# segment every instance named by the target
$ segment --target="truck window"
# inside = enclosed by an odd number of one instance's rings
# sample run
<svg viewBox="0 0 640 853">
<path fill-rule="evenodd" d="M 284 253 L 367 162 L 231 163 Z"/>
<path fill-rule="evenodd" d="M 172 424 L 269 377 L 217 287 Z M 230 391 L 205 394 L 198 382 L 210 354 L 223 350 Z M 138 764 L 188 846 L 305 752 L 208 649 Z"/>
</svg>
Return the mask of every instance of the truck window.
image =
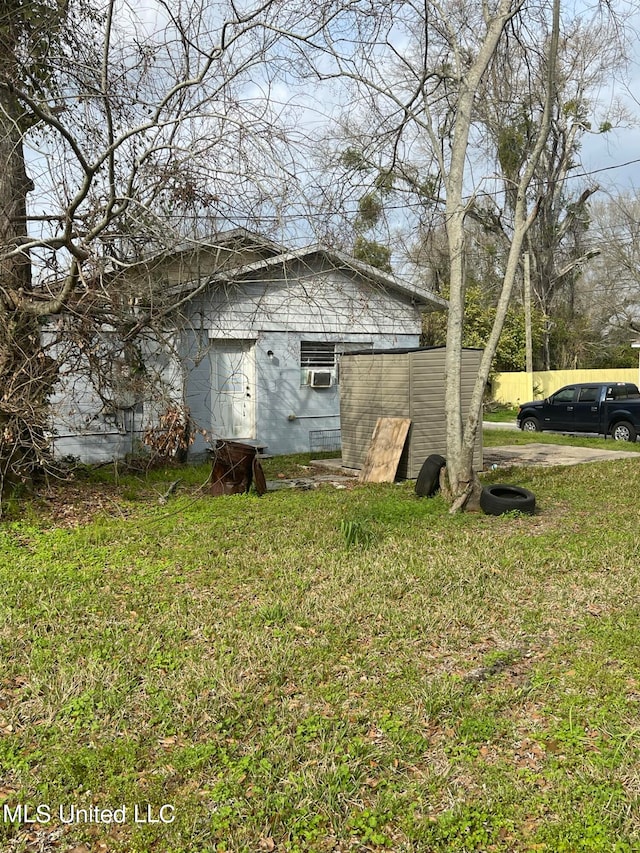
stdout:
<svg viewBox="0 0 640 853">
<path fill-rule="evenodd" d="M 570 387 L 562 389 L 555 394 L 552 398 L 553 404 L 564 404 L 572 402 L 574 400 L 575 392 L 575 388 Z"/>
<path fill-rule="evenodd" d="M 620 384 L 622 385 L 609 386 L 607 387 L 606 398 L 608 400 L 623 400 L 631 398 L 636 398 L 639 396 L 634 385 L 630 385 Z"/>
<path fill-rule="evenodd" d="M 580 402 L 597 402 L 599 397 L 599 386 L 594 386 L 592 387 L 587 387 L 580 389 L 579 398 L 578 398 Z"/>
</svg>

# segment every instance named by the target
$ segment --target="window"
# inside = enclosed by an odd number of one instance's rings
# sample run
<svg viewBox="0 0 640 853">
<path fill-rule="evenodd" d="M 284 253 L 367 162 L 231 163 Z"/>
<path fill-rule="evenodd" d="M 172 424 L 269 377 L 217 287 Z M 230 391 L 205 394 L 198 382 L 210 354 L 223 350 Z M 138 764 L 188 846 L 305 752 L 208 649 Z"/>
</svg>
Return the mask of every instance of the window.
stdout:
<svg viewBox="0 0 640 853">
<path fill-rule="evenodd" d="M 599 394 L 599 386 L 595 386 L 591 387 L 587 387 L 580 389 L 579 400 L 581 402 L 598 402 Z"/>
<path fill-rule="evenodd" d="M 336 344 L 332 342 L 318 342 L 302 341 L 300 352 L 300 364 L 302 369 L 314 368 L 323 369 L 331 369 L 336 367 Z"/>
<path fill-rule="evenodd" d="M 339 382 L 340 358 L 344 353 L 365 351 L 372 348 L 372 341 L 342 342 L 301 341 L 300 350 L 301 385 L 311 385 L 315 387 L 329 387 Z"/>
<path fill-rule="evenodd" d="M 574 399 L 575 392 L 575 388 L 572 387 L 568 388 L 562 389 L 553 396 L 552 400 L 554 404 L 564 404 L 572 402 Z"/>
<path fill-rule="evenodd" d="M 606 396 L 607 401 L 613 400 L 634 399 L 639 397 L 636 386 L 632 384 L 620 384 L 607 387 Z"/>
<path fill-rule="evenodd" d="M 300 347 L 301 385 L 309 386 L 316 389 L 332 387 L 337 382 L 336 359 L 336 344 L 332 342 L 324 342 L 302 341 Z"/>
</svg>

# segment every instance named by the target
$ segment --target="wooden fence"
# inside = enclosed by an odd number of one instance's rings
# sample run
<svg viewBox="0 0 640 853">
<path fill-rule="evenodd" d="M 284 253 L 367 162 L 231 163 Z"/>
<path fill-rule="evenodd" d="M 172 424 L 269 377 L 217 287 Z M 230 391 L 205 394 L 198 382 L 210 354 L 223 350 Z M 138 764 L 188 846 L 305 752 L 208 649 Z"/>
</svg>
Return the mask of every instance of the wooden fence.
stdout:
<svg viewBox="0 0 640 853">
<path fill-rule="evenodd" d="M 626 368 L 622 369 L 594 370 L 568 370 L 542 371 L 530 373 L 520 372 L 496 374 L 491 385 L 492 399 L 501 403 L 516 405 L 535 399 L 541 399 L 551 394 L 563 386 L 579 382 L 602 382 L 615 381 L 632 382 L 640 385 L 639 368 Z"/>
</svg>

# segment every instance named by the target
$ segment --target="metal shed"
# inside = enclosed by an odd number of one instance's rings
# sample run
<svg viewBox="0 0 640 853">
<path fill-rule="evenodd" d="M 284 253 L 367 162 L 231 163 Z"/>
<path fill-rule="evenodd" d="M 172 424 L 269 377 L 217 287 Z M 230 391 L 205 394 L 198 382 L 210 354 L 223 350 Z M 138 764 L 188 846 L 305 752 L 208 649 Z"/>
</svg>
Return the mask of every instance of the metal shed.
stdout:
<svg viewBox="0 0 640 853">
<path fill-rule="evenodd" d="M 379 417 L 403 417 L 411 419 L 411 425 L 397 472 L 399 477 L 411 479 L 417 477 L 426 458 L 434 452 L 446 456 L 445 401 L 445 347 L 383 350 L 343 354 L 340 365 L 340 407 L 343 466 L 358 469 L 362 467 L 376 422 Z M 466 414 L 482 353 L 481 349 L 464 349 L 462 356 L 462 390 L 463 418 Z M 482 435 L 479 429 L 473 464 L 479 471 L 482 467 Z"/>
</svg>

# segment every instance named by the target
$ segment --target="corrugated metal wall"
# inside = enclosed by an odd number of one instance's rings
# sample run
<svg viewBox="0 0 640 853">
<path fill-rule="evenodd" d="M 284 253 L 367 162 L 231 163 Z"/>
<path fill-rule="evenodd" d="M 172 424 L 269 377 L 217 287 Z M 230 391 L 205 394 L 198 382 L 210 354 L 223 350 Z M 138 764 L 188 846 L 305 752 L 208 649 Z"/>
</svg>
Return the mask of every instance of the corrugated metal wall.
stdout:
<svg viewBox="0 0 640 853">
<path fill-rule="evenodd" d="M 409 372 L 411 388 L 411 406 L 408 413 L 412 420 L 409 437 L 401 463 L 400 475 L 410 478 L 417 477 L 421 467 L 427 457 L 434 453 L 446 456 L 445 395 L 445 349 L 439 349 L 412 353 L 409 357 Z"/>
<path fill-rule="evenodd" d="M 343 464 L 348 467 L 362 468 L 377 417 L 411 417 L 412 423 L 398 470 L 399 477 L 416 478 L 426 458 L 433 453 L 446 454 L 446 440 L 444 398 L 445 393 L 444 368 L 445 352 L 444 347 L 403 352 L 344 356 L 341 365 L 341 419 Z M 462 388 L 463 414 L 466 413 L 481 356 L 480 350 L 464 350 L 462 364 Z M 479 471 L 482 467 L 482 437 L 480 432 L 475 451 L 474 464 Z"/>
</svg>

